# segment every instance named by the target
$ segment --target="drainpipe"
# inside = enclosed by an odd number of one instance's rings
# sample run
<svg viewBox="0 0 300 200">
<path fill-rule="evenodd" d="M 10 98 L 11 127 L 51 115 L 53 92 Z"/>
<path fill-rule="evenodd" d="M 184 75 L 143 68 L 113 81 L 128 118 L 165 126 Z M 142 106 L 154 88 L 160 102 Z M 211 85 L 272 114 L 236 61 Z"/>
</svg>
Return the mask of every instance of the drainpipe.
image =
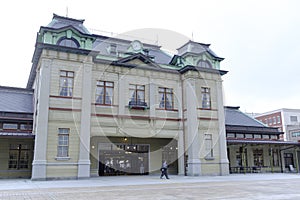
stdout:
<svg viewBox="0 0 300 200">
<path fill-rule="evenodd" d="M 187 176 L 187 172 L 186 165 L 187 161 L 186 158 L 185 137 L 186 133 L 185 131 L 185 127 L 184 110 L 184 90 L 183 85 L 184 87 L 182 76 L 183 76 L 181 73 L 180 77 L 181 81 L 181 87 L 182 93 L 181 97 L 182 97 L 181 101 L 182 107 L 181 105 L 182 109 L 182 124 L 183 128 L 182 126 L 183 140 L 183 148 L 184 152 L 183 152 L 184 168 L 184 175 Z"/>
<path fill-rule="evenodd" d="M 269 145 L 270 152 L 270 156 L 271 160 L 270 161 L 271 168 L 271 172 L 274 173 L 274 169 L 273 162 L 274 158 L 273 157 L 273 148 Z"/>
<path fill-rule="evenodd" d="M 299 172 L 299 165 L 298 161 L 297 148 L 294 149 L 295 151 L 296 167 L 298 174 Z"/>
</svg>

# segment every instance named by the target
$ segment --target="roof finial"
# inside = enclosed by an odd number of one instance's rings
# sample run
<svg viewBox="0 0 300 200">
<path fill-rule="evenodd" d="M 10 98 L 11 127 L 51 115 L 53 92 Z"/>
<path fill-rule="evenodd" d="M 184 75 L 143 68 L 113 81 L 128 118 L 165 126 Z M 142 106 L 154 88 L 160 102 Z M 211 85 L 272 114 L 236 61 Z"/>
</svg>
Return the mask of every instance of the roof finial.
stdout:
<svg viewBox="0 0 300 200">
<path fill-rule="evenodd" d="M 68 17 L 68 6 L 66 6 L 66 17 Z"/>
</svg>

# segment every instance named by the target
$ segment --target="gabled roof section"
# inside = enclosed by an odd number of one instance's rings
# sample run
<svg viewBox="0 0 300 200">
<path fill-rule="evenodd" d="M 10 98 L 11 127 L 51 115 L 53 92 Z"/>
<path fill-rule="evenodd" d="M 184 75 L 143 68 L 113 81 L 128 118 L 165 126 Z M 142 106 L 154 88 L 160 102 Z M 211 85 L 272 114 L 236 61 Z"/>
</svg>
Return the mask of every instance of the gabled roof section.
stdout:
<svg viewBox="0 0 300 200">
<path fill-rule="evenodd" d="M 210 44 L 207 44 L 196 42 L 189 40 L 189 41 L 177 49 L 178 50 L 178 54 L 181 56 L 188 53 L 198 54 L 202 54 L 206 52 L 207 53 L 212 56 L 215 60 L 221 61 L 225 59 L 223 58 L 218 56 L 209 48 L 210 46 Z"/>
<path fill-rule="evenodd" d="M 137 59 L 139 60 L 146 65 L 149 66 L 156 68 L 160 68 L 160 66 L 149 58 L 141 53 L 138 53 L 134 54 L 130 56 L 123 58 L 122 58 L 118 60 L 113 62 L 113 64 L 119 65 L 128 64 L 133 64 L 134 66 L 134 63 L 130 61 L 132 61 Z"/>
<path fill-rule="evenodd" d="M 226 108 L 225 106 L 225 125 L 243 126 L 260 127 L 266 127 L 266 126 L 257 120 L 240 111 L 239 108 L 240 107 L 231 107 L 227 106 Z"/>
<path fill-rule="evenodd" d="M 9 87 L 0 86 L 0 112 L 6 112 L 27 113 L 33 113 L 33 90 L 21 88 Z"/>
<path fill-rule="evenodd" d="M 69 26 L 71 26 L 80 32 L 86 34 L 90 34 L 90 33 L 87 28 L 85 28 L 83 24 L 85 20 L 80 20 L 67 17 L 60 16 L 56 14 L 53 14 L 53 16 L 52 20 L 46 27 L 50 28 L 59 29 Z"/>
</svg>

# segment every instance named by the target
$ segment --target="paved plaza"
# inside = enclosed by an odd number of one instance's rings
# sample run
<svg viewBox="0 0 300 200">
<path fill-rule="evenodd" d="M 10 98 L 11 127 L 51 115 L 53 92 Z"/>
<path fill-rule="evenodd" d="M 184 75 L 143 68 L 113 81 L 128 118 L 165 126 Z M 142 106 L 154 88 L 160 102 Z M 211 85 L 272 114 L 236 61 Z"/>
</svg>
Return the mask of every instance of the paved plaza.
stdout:
<svg viewBox="0 0 300 200">
<path fill-rule="evenodd" d="M 126 200 L 130 199 L 137 200 L 157 199 L 161 200 L 182 199 L 233 199 L 246 200 L 258 199 L 262 200 L 267 199 L 278 200 L 291 199 L 300 200 L 300 174 L 239 174 L 238 175 L 199 177 L 171 176 L 169 180 L 163 179 L 159 179 L 159 176 L 125 176 L 103 177 L 92 178 L 83 180 L 66 180 L 44 181 L 32 181 L 28 179 L 0 179 L 0 200 L 56 200 L 97 199 L 111 199 Z"/>
</svg>

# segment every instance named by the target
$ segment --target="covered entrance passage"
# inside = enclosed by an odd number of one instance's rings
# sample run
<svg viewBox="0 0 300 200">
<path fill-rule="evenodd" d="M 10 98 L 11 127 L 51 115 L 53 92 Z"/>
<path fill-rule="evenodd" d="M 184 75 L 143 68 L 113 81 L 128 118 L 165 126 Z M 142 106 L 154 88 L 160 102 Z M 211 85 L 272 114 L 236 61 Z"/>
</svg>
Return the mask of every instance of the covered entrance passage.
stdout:
<svg viewBox="0 0 300 200">
<path fill-rule="evenodd" d="M 122 175 L 144 175 L 149 174 L 149 144 L 121 144 L 103 143 L 99 145 L 99 176 Z"/>
</svg>

